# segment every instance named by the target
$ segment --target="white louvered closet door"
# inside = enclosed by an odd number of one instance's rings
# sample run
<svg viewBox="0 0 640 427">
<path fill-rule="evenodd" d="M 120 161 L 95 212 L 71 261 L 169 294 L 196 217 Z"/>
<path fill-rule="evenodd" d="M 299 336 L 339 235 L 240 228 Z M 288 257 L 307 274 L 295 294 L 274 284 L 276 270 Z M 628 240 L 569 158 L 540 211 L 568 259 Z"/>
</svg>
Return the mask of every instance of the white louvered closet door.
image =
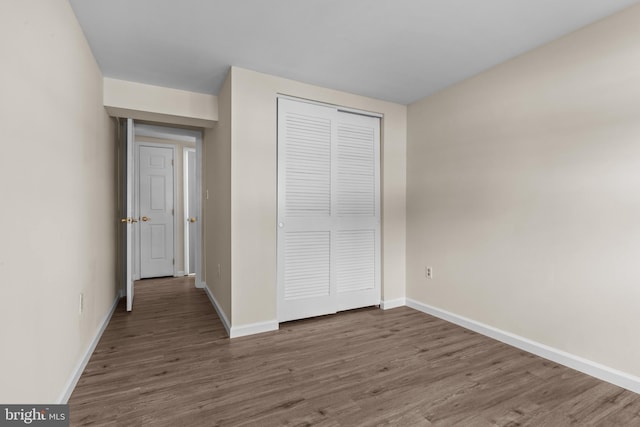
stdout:
<svg viewBox="0 0 640 427">
<path fill-rule="evenodd" d="M 379 119 L 339 112 L 335 108 L 279 98 L 278 103 L 278 313 L 279 322 L 333 313 L 340 310 L 379 304 L 380 294 L 379 157 Z"/>
<path fill-rule="evenodd" d="M 336 137 L 334 145 L 334 159 L 332 163 L 334 189 L 333 208 L 334 267 L 336 284 L 338 311 L 380 304 L 380 218 L 379 135 L 380 127 L 378 118 L 342 112 L 337 112 L 334 123 L 336 127 Z"/>
</svg>

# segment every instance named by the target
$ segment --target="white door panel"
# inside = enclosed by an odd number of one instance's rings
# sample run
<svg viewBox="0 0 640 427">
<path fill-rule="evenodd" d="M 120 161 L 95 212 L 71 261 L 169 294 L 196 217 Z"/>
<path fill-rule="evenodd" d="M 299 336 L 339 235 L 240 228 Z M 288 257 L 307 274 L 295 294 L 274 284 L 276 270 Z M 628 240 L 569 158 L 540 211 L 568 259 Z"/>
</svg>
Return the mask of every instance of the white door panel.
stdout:
<svg viewBox="0 0 640 427">
<path fill-rule="evenodd" d="M 124 143 L 125 163 L 125 186 L 126 188 L 124 196 L 126 199 L 125 203 L 126 207 L 126 216 L 125 220 L 126 226 L 125 270 L 126 294 L 126 305 L 127 311 L 131 311 L 133 306 L 134 294 L 133 265 L 134 258 L 133 255 L 133 227 L 137 224 L 134 221 L 134 143 L 134 123 L 132 119 L 127 119 L 126 134 L 123 139 Z"/>
<path fill-rule="evenodd" d="M 332 313 L 341 310 L 378 304 L 380 300 L 379 119 L 340 112 L 335 108 L 283 99 L 278 99 L 278 316 L 280 321 L 284 321 Z"/>
<path fill-rule="evenodd" d="M 337 188 L 334 207 L 336 251 L 336 264 L 337 311 L 380 304 L 380 227 L 379 124 L 379 120 L 375 118 L 347 113 L 338 114 L 337 125 L 336 161 L 334 167 L 336 175 Z"/>
<path fill-rule="evenodd" d="M 331 247 L 330 232 L 326 230 L 308 231 L 288 231 L 284 233 L 285 245 L 284 260 L 286 267 L 283 280 L 283 296 L 282 307 L 288 313 L 283 320 L 290 320 L 305 317 L 320 315 L 334 312 L 334 297 L 331 287 L 331 276 L 330 263 Z"/>
<path fill-rule="evenodd" d="M 374 143 L 375 133 L 371 127 L 355 126 L 339 122 L 337 132 L 338 136 L 337 149 L 337 178 L 338 190 L 336 196 L 336 214 L 340 216 L 368 216 L 372 218 L 376 216 L 377 197 L 376 188 L 376 181 L 377 177 L 375 164 L 376 160 Z"/>
<path fill-rule="evenodd" d="M 139 195 L 140 223 L 140 262 L 141 278 L 172 276 L 174 272 L 174 185 L 173 158 L 174 150 L 169 148 L 139 145 Z"/>
<path fill-rule="evenodd" d="M 379 257 L 377 241 L 377 229 L 363 230 L 352 229 L 336 231 L 336 261 L 335 265 L 338 311 L 380 304 L 379 273 L 377 267 L 377 261 Z"/>
<path fill-rule="evenodd" d="M 331 267 L 331 150 L 332 132 L 331 119 L 323 116 L 324 108 L 306 104 L 303 108 L 284 114 L 279 114 L 279 163 L 278 242 L 279 321 L 285 321 L 335 312 L 335 293 Z"/>
</svg>

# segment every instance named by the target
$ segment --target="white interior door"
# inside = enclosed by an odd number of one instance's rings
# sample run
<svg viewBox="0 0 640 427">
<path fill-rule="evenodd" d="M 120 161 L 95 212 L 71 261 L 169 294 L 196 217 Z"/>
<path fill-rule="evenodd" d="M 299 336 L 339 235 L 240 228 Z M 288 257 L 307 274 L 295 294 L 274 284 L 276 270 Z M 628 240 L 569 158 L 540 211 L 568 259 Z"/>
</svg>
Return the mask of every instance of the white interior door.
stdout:
<svg viewBox="0 0 640 427">
<path fill-rule="evenodd" d="M 127 311 L 131 311 L 133 306 L 134 294 L 133 267 L 133 228 L 135 224 L 133 217 L 134 205 L 134 189 L 133 185 L 134 181 L 134 123 L 132 119 L 127 119 L 126 134 L 124 139 L 126 158 L 126 178 L 125 176 L 126 188 L 125 194 L 126 200 L 126 217 L 124 221 L 126 225 L 125 262 L 126 303 Z"/>
<path fill-rule="evenodd" d="M 174 149 L 170 147 L 149 146 L 140 144 L 139 149 L 139 181 L 140 243 L 140 268 L 141 278 L 161 277 L 174 275 L 174 167 Z"/>
<path fill-rule="evenodd" d="M 278 321 L 284 321 L 333 313 L 340 310 L 379 304 L 380 300 L 379 123 L 377 118 L 341 112 L 337 108 L 280 98 L 278 104 Z"/>
<path fill-rule="evenodd" d="M 197 228 L 196 224 L 198 216 L 196 202 L 197 198 L 196 185 L 196 153 L 195 149 L 185 149 L 185 187 L 184 191 L 185 199 L 185 269 L 187 274 L 195 273 L 196 245 L 196 240 Z"/>
</svg>

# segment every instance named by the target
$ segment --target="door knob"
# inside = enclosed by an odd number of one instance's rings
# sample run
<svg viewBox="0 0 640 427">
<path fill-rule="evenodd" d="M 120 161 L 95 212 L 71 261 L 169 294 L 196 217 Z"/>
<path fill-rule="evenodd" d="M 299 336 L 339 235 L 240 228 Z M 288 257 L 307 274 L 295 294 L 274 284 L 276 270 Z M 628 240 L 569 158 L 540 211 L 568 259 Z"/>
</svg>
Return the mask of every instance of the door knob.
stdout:
<svg viewBox="0 0 640 427">
<path fill-rule="evenodd" d="M 132 221 L 132 219 L 130 218 L 123 218 L 119 221 L 121 221 L 121 223 L 131 223 Z"/>
<path fill-rule="evenodd" d="M 144 222 L 150 221 L 151 219 L 151 218 L 144 216 L 140 218 L 142 219 L 141 220 Z"/>
<path fill-rule="evenodd" d="M 194 217 L 190 217 L 188 220 L 189 222 L 194 223 L 196 222 L 196 218 Z"/>
</svg>

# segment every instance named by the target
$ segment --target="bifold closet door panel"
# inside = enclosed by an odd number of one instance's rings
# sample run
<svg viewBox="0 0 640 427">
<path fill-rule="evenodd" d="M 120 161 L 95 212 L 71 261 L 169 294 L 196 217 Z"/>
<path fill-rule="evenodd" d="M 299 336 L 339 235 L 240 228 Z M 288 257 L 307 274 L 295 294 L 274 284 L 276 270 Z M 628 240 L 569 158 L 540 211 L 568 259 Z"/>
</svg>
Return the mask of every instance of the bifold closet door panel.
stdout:
<svg viewBox="0 0 640 427">
<path fill-rule="evenodd" d="M 278 266 L 278 312 L 279 322 L 327 314 L 335 312 L 335 292 L 331 266 L 332 227 L 331 222 L 332 187 L 331 166 L 333 130 L 332 125 L 332 111 L 320 106 L 279 99 L 278 106 Z"/>
<path fill-rule="evenodd" d="M 337 112 L 335 123 L 336 128 L 335 153 L 333 165 L 335 188 L 333 216 L 333 229 L 335 257 L 334 268 L 336 272 L 337 311 L 380 304 L 380 179 L 379 136 L 380 126 L 378 118 L 342 112 Z"/>
</svg>

